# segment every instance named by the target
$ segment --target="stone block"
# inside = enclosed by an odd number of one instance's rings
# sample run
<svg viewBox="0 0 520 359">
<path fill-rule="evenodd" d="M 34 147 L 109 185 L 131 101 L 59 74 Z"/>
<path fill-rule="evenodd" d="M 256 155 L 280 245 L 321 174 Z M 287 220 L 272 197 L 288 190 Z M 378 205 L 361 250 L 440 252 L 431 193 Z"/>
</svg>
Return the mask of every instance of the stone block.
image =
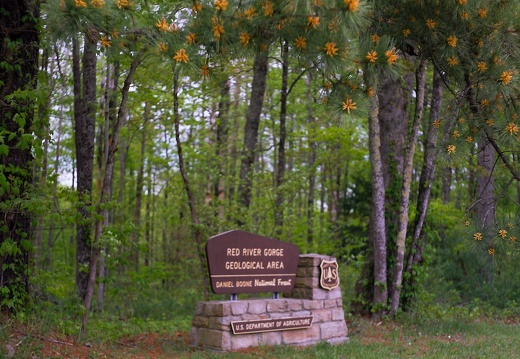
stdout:
<svg viewBox="0 0 520 359">
<path fill-rule="evenodd" d="M 216 330 L 204 328 L 200 328 L 197 332 L 197 345 L 202 348 L 212 349 L 219 350 L 231 350 L 231 336 L 230 332 L 227 332 Z"/>
<path fill-rule="evenodd" d="M 296 311 L 291 313 L 290 317 L 310 316 L 310 315 L 314 314 L 310 311 L 306 310 L 301 310 L 303 311 Z"/>
<path fill-rule="evenodd" d="M 192 321 L 192 326 L 195 327 L 202 327 L 207 328 L 209 325 L 209 319 L 210 317 L 202 315 L 195 315 Z"/>
<path fill-rule="evenodd" d="M 306 301 L 299 299 L 286 299 L 286 300 L 288 304 L 287 310 L 290 312 L 299 311 L 303 309 L 303 303 Z"/>
<path fill-rule="evenodd" d="M 289 317 L 291 313 L 289 312 L 279 312 L 275 313 L 270 313 L 270 318 L 272 319 L 276 319 Z"/>
<path fill-rule="evenodd" d="M 246 313 L 241 316 L 242 319 L 240 320 L 252 320 L 263 319 L 267 319 L 270 317 L 269 315 L 265 313 L 259 314 L 252 314 Z"/>
<path fill-rule="evenodd" d="M 306 267 L 302 267 L 298 266 L 296 272 L 296 281 L 297 281 L 301 278 L 306 278 L 308 276 L 307 273 L 307 269 Z"/>
<path fill-rule="evenodd" d="M 298 278 L 295 283 L 295 288 L 310 288 L 310 289 L 319 287 L 319 278 L 317 277 L 306 277 L 304 278 Z"/>
<path fill-rule="evenodd" d="M 250 300 L 249 303 L 247 313 L 252 314 L 258 314 L 265 313 L 266 311 L 266 300 Z"/>
<path fill-rule="evenodd" d="M 255 347 L 259 345 L 258 336 L 257 334 L 247 334 L 243 335 L 236 335 L 231 337 L 231 348 L 232 350 L 236 350 L 243 349 L 251 347 Z"/>
<path fill-rule="evenodd" d="M 319 325 L 313 325 L 309 328 L 305 329 L 289 330 L 282 332 L 283 342 L 285 344 L 302 344 L 307 341 L 312 340 L 316 341 L 320 339 L 320 332 Z"/>
<path fill-rule="evenodd" d="M 344 312 L 342 308 L 333 308 L 332 310 L 331 308 L 332 320 L 334 321 L 343 320 L 344 322 Z"/>
<path fill-rule="evenodd" d="M 258 342 L 259 340 L 259 345 L 263 345 L 270 346 L 279 345 L 283 343 L 282 340 L 282 332 L 264 332 L 266 333 L 261 333 L 260 332 Z"/>
<path fill-rule="evenodd" d="M 320 300 L 307 300 L 303 301 L 303 308 L 307 310 L 319 310 L 324 308 L 324 302 Z"/>
<path fill-rule="evenodd" d="M 321 339 L 324 340 L 331 338 L 338 337 L 346 337 L 348 333 L 347 327 L 344 321 L 338 321 L 334 322 L 327 322 L 319 324 L 321 331 Z"/>
<path fill-rule="evenodd" d="M 307 267 L 318 267 L 323 259 L 327 260 L 331 260 L 329 256 L 327 256 L 316 254 L 307 254 L 305 255 L 300 255 L 298 266 Z"/>
<path fill-rule="evenodd" d="M 323 303 L 324 308 L 335 308 L 337 307 L 337 303 L 336 299 L 327 299 L 329 300 L 324 300 Z"/>
<path fill-rule="evenodd" d="M 204 306 L 205 302 L 198 302 L 196 306 L 195 313 L 197 315 L 203 315 L 205 311 L 205 307 Z"/>
<path fill-rule="evenodd" d="M 331 321 L 332 317 L 331 310 L 329 309 L 326 309 L 322 310 L 315 310 L 311 313 L 314 315 L 314 322 L 316 323 L 320 323 L 324 322 Z"/>
<path fill-rule="evenodd" d="M 248 306 L 248 305 L 247 301 L 233 301 L 230 305 L 231 310 L 231 314 L 235 316 L 240 315 L 241 315 L 247 312 Z"/>
<path fill-rule="evenodd" d="M 212 329 L 220 330 L 224 331 L 228 331 L 232 330 L 230 325 L 232 317 L 229 316 L 225 317 L 218 317 L 212 316 L 214 317 L 210 317 L 208 327 Z"/>
<path fill-rule="evenodd" d="M 314 267 L 309 271 L 308 275 L 319 280 L 321 273 L 321 269 L 318 265 L 317 267 Z"/>
<path fill-rule="evenodd" d="M 288 311 L 288 304 L 287 300 L 281 299 L 273 300 L 268 300 L 266 304 L 266 311 L 269 313 L 284 311 Z"/>
<path fill-rule="evenodd" d="M 339 287 L 329 291 L 329 290 L 324 289 L 320 288 L 312 289 L 308 299 L 321 300 L 330 300 L 334 299 L 341 298 L 341 291 Z"/>
<path fill-rule="evenodd" d="M 191 328 L 188 335 L 188 340 L 190 344 L 190 345 L 199 347 L 199 345 L 197 336 L 198 328 L 194 327 L 191 327 Z"/>
<path fill-rule="evenodd" d="M 204 314 L 208 316 L 227 316 L 231 314 L 231 310 L 230 309 L 231 305 L 229 301 L 216 301 L 214 302 L 205 302 L 205 306 L 204 304 L 205 309 Z"/>
</svg>

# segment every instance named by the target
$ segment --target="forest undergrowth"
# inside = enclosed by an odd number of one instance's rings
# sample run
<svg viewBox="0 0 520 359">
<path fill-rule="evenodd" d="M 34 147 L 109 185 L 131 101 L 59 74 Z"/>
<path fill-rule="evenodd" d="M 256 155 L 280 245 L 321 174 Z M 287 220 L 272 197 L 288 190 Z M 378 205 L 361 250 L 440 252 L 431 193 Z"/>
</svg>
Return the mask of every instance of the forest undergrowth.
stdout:
<svg viewBox="0 0 520 359">
<path fill-rule="evenodd" d="M 61 297 L 57 296 L 56 288 L 49 284 L 45 291 L 48 295 L 40 295 L 26 312 L 3 317 L 0 323 L 0 358 L 299 358 L 473 358 L 510 358 L 516 355 L 516 341 L 520 334 L 520 305 L 511 299 L 499 306 L 492 302 L 493 294 L 485 300 L 477 298 L 464 302 L 453 286 L 434 276 L 427 281 L 414 306 L 406 313 L 401 312 L 394 321 L 387 318 L 377 322 L 366 318 L 349 314 L 348 304 L 352 285 L 345 279 L 343 291 L 346 318 L 350 339 L 349 343 L 333 346 L 323 343 L 313 347 L 301 348 L 281 346 L 252 348 L 232 353 L 220 353 L 199 350 L 189 345 L 189 333 L 193 313 L 200 294 L 191 288 L 172 290 L 160 290 L 161 286 L 147 286 L 138 290 L 122 290 L 114 292 L 107 298 L 105 311 L 92 313 L 88 333 L 80 334 L 82 306 L 72 291 L 63 290 Z M 488 292 L 496 291 L 500 281 L 496 281 L 492 286 L 488 284 Z"/>
<path fill-rule="evenodd" d="M 384 320 L 378 323 L 362 317 L 347 317 L 350 343 L 334 346 L 323 343 L 313 347 L 301 348 L 280 346 L 252 348 L 230 353 L 219 353 L 195 349 L 189 345 L 189 325 L 192 313 L 177 314 L 177 318 L 165 320 L 153 319 L 144 320 L 134 319 L 125 321 L 107 314 L 93 316 L 88 335 L 82 336 L 72 330 L 77 320 L 49 308 L 44 315 L 31 313 L 24 317 L 3 318 L 0 330 L 0 358 L 300 358 L 496 358 L 511 358 L 516 356 L 516 341 L 520 334 L 519 315 L 507 310 L 495 311 L 482 307 L 453 307 L 431 306 L 420 313 L 402 314 L 394 321 Z"/>
</svg>

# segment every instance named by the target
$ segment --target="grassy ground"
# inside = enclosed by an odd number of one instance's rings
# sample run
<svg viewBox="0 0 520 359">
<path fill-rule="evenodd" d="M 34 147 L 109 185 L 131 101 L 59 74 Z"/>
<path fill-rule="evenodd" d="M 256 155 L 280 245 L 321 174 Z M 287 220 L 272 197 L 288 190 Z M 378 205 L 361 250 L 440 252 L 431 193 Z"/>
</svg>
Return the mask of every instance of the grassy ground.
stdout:
<svg viewBox="0 0 520 359">
<path fill-rule="evenodd" d="M 520 338 L 520 323 L 514 319 L 494 321 L 488 318 L 460 319 L 420 319 L 402 318 L 394 322 L 389 321 L 375 323 L 365 319 L 355 318 L 348 322 L 350 343 L 337 346 L 331 346 L 325 343 L 313 347 L 303 348 L 281 347 L 260 347 L 232 353 L 218 353 L 193 349 L 188 345 L 186 329 L 178 332 L 167 326 L 156 323 L 127 323 L 118 327 L 101 326 L 93 320 L 88 337 L 80 338 L 76 335 L 67 334 L 63 327 L 54 323 L 52 325 L 36 319 L 20 322 L 5 318 L 0 323 L 0 358 L 180 358 L 192 359 L 227 358 L 287 358 L 303 359 L 310 358 L 361 358 L 365 359 L 374 358 L 380 359 L 387 358 L 513 358 L 517 357 L 518 338 Z"/>
</svg>

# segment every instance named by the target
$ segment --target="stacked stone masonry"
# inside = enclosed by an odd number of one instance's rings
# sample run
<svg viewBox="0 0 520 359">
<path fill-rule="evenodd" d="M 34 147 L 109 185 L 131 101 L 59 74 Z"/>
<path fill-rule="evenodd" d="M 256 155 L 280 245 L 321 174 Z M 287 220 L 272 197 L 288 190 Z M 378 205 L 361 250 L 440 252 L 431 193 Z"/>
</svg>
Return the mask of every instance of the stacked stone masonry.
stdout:
<svg viewBox="0 0 520 359">
<path fill-rule="evenodd" d="M 301 255 L 298 266 L 297 276 L 294 289 L 290 292 L 284 294 L 284 298 L 276 299 L 260 299 L 229 301 L 214 301 L 198 302 L 190 334 L 190 341 L 192 345 L 204 349 L 223 351 L 237 350 L 262 345 L 289 345 L 304 346 L 313 345 L 323 341 L 333 344 L 338 344 L 348 341 L 348 330 L 344 319 L 341 292 L 339 287 L 329 291 L 321 288 L 319 284 L 320 269 L 319 265 L 323 259 L 330 260 L 331 256 L 313 255 Z M 313 322 L 309 328 L 244 334 L 233 334 L 231 323 L 237 321 L 248 321 L 264 319 L 295 318 L 313 315 Z"/>
</svg>

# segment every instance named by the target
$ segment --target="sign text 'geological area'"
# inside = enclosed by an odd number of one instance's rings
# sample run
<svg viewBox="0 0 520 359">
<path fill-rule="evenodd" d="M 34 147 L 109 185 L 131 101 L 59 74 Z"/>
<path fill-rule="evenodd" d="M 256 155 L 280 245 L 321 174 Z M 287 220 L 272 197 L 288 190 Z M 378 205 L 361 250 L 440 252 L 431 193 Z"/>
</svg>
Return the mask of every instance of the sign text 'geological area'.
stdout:
<svg viewBox="0 0 520 359">
<path fill-rule="evenodd" d="M 213 291 L 218 294 L 230 294 L 272 292 L 282 292 L 291 290 L 294 286 L 299 253 L 298 248 L 292 244 L 246 232 L 237 230 L 233 230 L 212 237 L 208 240 L 206 248 L 212 287 Z"/>
</svg>

